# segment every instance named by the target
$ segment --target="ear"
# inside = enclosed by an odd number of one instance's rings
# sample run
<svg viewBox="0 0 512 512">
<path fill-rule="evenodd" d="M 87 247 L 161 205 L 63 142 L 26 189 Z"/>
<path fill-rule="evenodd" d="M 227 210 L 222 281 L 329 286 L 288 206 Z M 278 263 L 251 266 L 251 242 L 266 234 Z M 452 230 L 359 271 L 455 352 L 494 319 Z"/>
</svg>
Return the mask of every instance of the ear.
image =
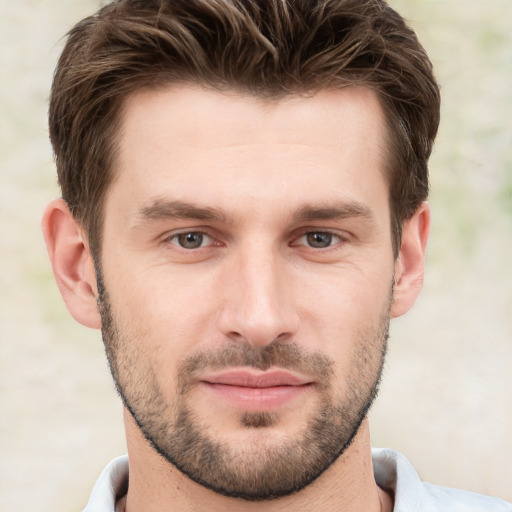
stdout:
<svg viewBox="0 0 512 512">
<path fill-rule="evenodd" d="M 430 228 L 430 209 L 427 202 L 423 202 L 418 208 L 410 220 L 406 221 L 403 225 L 401 246 L 399 255 L 395 262 L 395 278 L 393 300 L 391 308 L 391 317 L 397 317 L 403 315 L 411 308 L 420 292 L 423 283 L 426 245 L 428 240 Z"/>
<path fill-rule="evenodd" d="M 71 213 L 65 201 L 60 198 L 49 203 L 44 212 L 42 222 L 42 228 L 49 256 L 56 281 L 68 310 L 76 320 L 87 327 L 96 328 L 101 328 L 101 321 L 96 302 L 97 294 L 95 267 L 82 229 Z"/>
</svg>

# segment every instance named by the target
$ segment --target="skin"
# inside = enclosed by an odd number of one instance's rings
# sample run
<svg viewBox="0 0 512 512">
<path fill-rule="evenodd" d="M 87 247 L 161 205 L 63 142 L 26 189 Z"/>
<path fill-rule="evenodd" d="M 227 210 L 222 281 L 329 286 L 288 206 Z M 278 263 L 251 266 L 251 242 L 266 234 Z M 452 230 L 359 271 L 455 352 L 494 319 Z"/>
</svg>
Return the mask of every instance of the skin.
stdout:
<svg viewBox="0 0 512 512">
<path fill-rule="evenodd" d="M 393 259 L 384 152 L 386 143 L 383 113 L 375 93 L 363 87 L 321 92 L 310 98 L 288 97 L 273 101 L 182 86 L 155 91 L 140 91 L 129 98 L 125 105 L 118 159 L 120 172 L 107 193 L 101 266 L 116 322 L 133 342 L 126 347 L 127 361 L 152 368 L 158 386 L 168 404 L 173 404 L 180 362 L 193 355 L 219 350 L 232 343 L 264 347 L 275 341 L 295 344 L 308 353 L 320 353 L 333 362 L 333 386 L 341 396 L 346 396 L 350 372 L 369 326 L 377 326 L 388 312 L 393 318 L 406 312 L 413 304 L 421 288 L 430 214 L 425 202 L 405 224 L 399 258 Z M 147 442 L 128 411 L 125 418 L 130 464 L 130 484 L 125 506 L 127 511 L 144 510 L 273 511 L 392 510 L 392 498 L 374 483 L 368 423 L 365 418 L 351 446 L 316 481 L 298 493 L 272 501 L 250 502 L 222 496 L 192 481 L 158 455 Z M 272 449 L 301 434 L 319 406 L 319 387 L 314 385 L 277 408 L 278 420 L 271 428 L 249 429 L 240 425 L 241 410 L 201 385 L 200 379 L 191 386 L 189 405 L 211 437 L 226 443 L 235 454 L 240 446 Z M 43 221 L 43 229 L 57 282 L 70 313 L 85 326 L 101 328 L 95 270 L 85 234 L 61 199 L 48 204 Z M 204 232 L 203 244 L 197 249 L 184 249 L 177 234 Z M 201 220 L 184 213 L 182 205 L 191 206 L 216 212 L 211 218 Z M 309 233 L 332 233 L 329 247 L 311 247 Z"/>
</svg>

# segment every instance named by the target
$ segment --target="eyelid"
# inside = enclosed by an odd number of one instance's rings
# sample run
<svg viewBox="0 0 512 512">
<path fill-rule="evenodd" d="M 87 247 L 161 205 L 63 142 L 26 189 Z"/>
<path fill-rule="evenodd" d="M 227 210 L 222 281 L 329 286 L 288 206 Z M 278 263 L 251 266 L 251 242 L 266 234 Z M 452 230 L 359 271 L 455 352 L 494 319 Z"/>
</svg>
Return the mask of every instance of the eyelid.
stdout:
<svg viewBox="0 0 512 512">
<path fill-rule="evenodd" d="M 209 246 L 214 245 L 216 240 L 214 236 L 205 229 L 203 228 L 185 228 L 170 232 L 169 232 L 162 236 L 160 244 L 170 244 L 182 250 L 189 252 L 195 250 L 203 249 Z M 193 233 L 201 235 L 206 238 L 210 239 L 210 242 L 195 249 L 187 249 L 181 246 L 175 242 L 180 235 L 191 234 Z"/>
<path fill-rule="evenodd" d="M 327 247 L 322 250 L 326 250 L 331 249 L 340 243 L 349 242 L 351 238 L 348 233 L 333 229 L 325 228 L 302 228 L 293 239 L 291 245 L 302 245 L 317 251 L 322 249 L 320 249 L 308 246 L 307 244 L 298 244 L 297 241 L 309 234 L 313 233 L 328 234 L 338 239 L 338 241 Z"/>
<path fill-rule="evenodd" d="M 333 244 L 327 247 L 322 250 L 326 250 L 333 248 L 341 243 L 350 242 L 352 236 L 345 231 L 328 228 L 305 227 L 297 231 L 291 238 L 290 246 L 304 246 L 316 251 L 321 250 L 322 248 L 309 247 L 306 243 L 298 243 L 299 240 L 309 234 L 313 233 L 328 234 L 337 239 Z M 213 245 L 223 245 L 219 237 L 211 233 L 211 230 L 201 226 L 202 227 L 183 228 L 173 231 L 165 233 L 160 239 L 160 244 L 171 244 L 179 249 L 190 251 L 192 249 L 185 249 L 174 241 L 181 235 L 192 233 L 201 234 L 204 238 L 210 239 L 208 243 L 199 247 L 195 250 L 203 249 Z"/>
</svg>

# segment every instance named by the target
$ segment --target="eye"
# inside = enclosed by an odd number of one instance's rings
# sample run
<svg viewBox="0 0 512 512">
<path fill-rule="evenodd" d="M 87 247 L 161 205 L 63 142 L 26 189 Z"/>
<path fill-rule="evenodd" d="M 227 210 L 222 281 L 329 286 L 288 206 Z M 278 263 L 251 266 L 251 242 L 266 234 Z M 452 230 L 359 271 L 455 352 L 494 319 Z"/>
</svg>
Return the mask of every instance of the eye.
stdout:
<svg viewBox="0 0 512 512">
<path fill-rule="evenodd" d="M 172 236 L 169 240 L 170 242 L 183 248 L 188 250 L 201 248 L 212 243 L 212 238 L 208 235 L 204 233 L 200 232 L 192 231 L 194 232 L 185 232 L 176 234 Z"/>
<path fill-rule="evenodd" d="M 327 248 L 341 241 L 341 237 L 333 233 L 324 231 L 314 231 L 306 233 L 300 237 L 297 243 L 300 245 L 306 245 L 313 248 L 320 249 Z"/>
</svg>

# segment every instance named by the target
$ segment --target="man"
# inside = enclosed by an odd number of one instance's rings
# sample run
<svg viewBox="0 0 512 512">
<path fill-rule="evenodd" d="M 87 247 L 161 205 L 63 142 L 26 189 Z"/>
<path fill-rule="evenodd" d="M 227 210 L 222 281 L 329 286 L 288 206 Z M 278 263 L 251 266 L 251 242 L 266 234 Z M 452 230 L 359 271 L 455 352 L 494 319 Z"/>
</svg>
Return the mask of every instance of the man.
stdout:
<svg viewBox="0 0 512 512">
<path fill-rule="evenodd" d="M 512 510 L 511 506 L 498 499 L 422 484 L 405 457 L 390 450 L 371 451 L 367 414 L 376 395 L 386 351 L 389 319 L 406 313 L 420 292 L 430 220 L 427 164 L 439 121 L 439 92 L 427 55 L 401 17 L 382 1 L 186 0 L 119 0 L 73 27 L 55 74 L 50 105 L 50 130 L 63 198 L 50 203 L 44 215 L 43 228 L 55 276 L 70 313 L 83 325 L 101 329 L 112 374 L 124 404 L 128 457 L 117 459 L 101 474 L 86 511 L 194 510 L 223 511 L 254 510 L 397 511 Z"/>
</svg>

